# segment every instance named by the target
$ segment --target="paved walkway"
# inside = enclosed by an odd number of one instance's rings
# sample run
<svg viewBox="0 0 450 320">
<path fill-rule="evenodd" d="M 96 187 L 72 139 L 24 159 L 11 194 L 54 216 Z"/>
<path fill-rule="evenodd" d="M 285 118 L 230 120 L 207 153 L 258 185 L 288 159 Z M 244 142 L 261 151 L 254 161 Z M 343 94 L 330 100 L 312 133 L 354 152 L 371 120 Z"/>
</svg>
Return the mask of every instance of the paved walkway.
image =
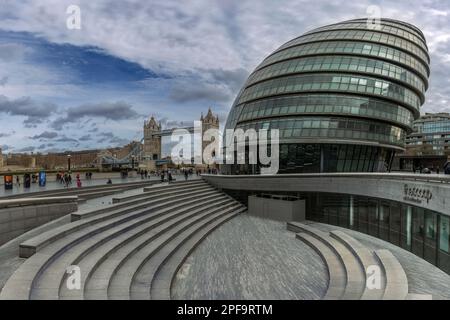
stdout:
<svg viewBox="0 0 450 320">
<path fill-rule="evenodd" d="M 172 289 L 173 299 L 220 299 L 257 300 L 261 299 L 318 300 L 326 293 L 328 277 L 327 271 L 319 255 L 307 245 L 295 238 L 295 234 L 286 230 L 286 223 L 282 223 L 258 218 L 245 214 L 234 218 L 222 226 L 205 239 L 187 260 L 178 273 Z"/>
<path fill-rule="evenodd" d="M 19 194 L 23 194 L 42 191 L 51 190 L 61 190 L 66 189 L 64 185 L 58 182 L 54 181 L 48 181 L 45 187 L 40 187 L 37 183 L 31 184 L 31 187 L 27 189 L 23 187 L 23 183 L 21 183 L 20 187 L 14 184 L 14 188 L 11 190 L 5 190 L 3 185 L 0 186 L 0 198 L 2 197 Z M 115 175 L 116 177 L 111 178 L 113 185 L 117 184 L 133 182 L 138 182 L 143 181 L 140 176 L 133 178 L 127 178 L 123 179 L 119 177 L 118 178 L 116 173 L 109 175 L 102 173 L 102 178 L 98 177 L 91 180 L 87 180 L 81 179 L 83 187 L 105 185 L 109 177 Z M 184 181 L 184 176 L 178 175 L 172 176 L 178 181 Z M 160 177 L 154 176 L 149 176 L 148 180 L 152 181 L 156 180 L 160 180 Z M 201 178 L 195 175 L 189 176 L 189 180 Z M 73 177 L 73 181 L 70 189 L 76 187 L 76 181 Z"/>
</svg>

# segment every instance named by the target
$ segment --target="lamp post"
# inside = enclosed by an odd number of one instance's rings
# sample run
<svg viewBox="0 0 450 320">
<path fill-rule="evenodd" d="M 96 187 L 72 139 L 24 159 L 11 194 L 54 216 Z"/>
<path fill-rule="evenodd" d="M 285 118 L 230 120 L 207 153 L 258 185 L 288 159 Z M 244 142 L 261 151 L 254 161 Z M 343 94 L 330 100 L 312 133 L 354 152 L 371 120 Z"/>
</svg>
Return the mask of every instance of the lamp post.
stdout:
<svg viewBox="0 0 450 320">
<path fill-rule="evenodd" d="M 67 160 L 68 172 L 70 172 L 71 168 L 71 156 L 69 153 L 67 156 Z"/>
<path fill-rule="evenodd" d="M 134 169 L 134 165 L 135 155 L 132 155 L 131 157 L 132 163 L 131 161 L 132 169 L 133 171 Z"/>
</svg>

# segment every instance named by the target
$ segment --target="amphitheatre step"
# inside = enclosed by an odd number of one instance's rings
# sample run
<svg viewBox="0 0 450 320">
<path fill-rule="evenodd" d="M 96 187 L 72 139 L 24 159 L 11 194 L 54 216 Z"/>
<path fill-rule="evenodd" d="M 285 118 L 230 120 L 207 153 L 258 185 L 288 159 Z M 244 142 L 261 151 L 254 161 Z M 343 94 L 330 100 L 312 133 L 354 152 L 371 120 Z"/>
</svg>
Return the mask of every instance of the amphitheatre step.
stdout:
<svg viewBox="0 0 450 320">
<path fill-rule="evenodd" d="M 345 268 L 341 261 L 334 251 L 321 241 L 310 235 L 305 233 L 297 233 L 296 237 L 304 242 L 317 252 L 324 262 L 327 268 L 329 277 L 328 282 L 328 287 L 326 292 L 322 299 L 327 300 L 336 300 L 340 299 L 344 294 L 347 281 Z"/>
<path fill-rule="evenodd" d="M 406 296 L 406 300 L 432 300 L 432 295 L 426 294 L 411 294 L 411 293 Z"/>
<path fill-rule="evenodd" d="M 117 203 L 121 202 L 144 199 L 144 198 L 157 197 L 162 194 L 174 193 L 178 193 L 182 192 L 186 190 L 196 190 L 207 187 L 212 188 L 205 183 L 200 184 L 195 184 L 187 186 L 186 185 L 166 188 L 152 188 L 156 190 L 149 192 L 145 192 L 138 194 L 129 196 L 115 197 L 112 200 L 113 203 Z"/>
<path fill-rule="evenodd" d="M 165 207 L 171 200 L 179 202 L 182 202 L 194 196 L 206 194 L 211 194 L 218 191 L 212 189 L 212 191 L 203 190 L 183 193 L 183 194 L 172 196 L 161 196 L 157 200 L 145 202 L 135 206 L 129 205 L 124 208 L 119 208 L 115 210 L 113 208 L 109 208 L 110 211 L 96 215 L 92 217 L 73 222 L 51 230 L 28 240 L 20 244 L 19 251 L 20 257 L 28 258 L 47 245 L 62 237 L 86 227 L 90 226 L 94 226 L 102 222 L 107 221 L 107 223 L 111 223 L 112 218 L 121 219 L 124 215 L 126 219 L 131 213 L 131 218 L 135 210 L 141 210 L 134 213 L 135 214 L 139 215 L 154 209 Z"/>
<path fill-rule="evenodd" d="M 248 209 L 244 208 L 240 208 L 240 209 L 232 213 L 225 215 L 202 228 L 190 237 L 188 240 L 184 239 L 179 243 L 177 244 L 177 248 L 173 251 L 169 255 L 160 266 L 153 278 L 150 294 L 151 299 L 156 300 L 167 300 L 171 299 L 171 290 L 172 284 L 177 273 L 187 258 L 206 237 L 217 228 L 221 226 L 221 225 L 237 215 L 242 213 Z M 137 294 L 133 296 L 133 291 L 132 298 L 136 299 L 140 297 Z"/>
<path fill-rule="evenodd" d="M 71 214 L 71 220 L 76 221 L 92 217 L 101 214 L 124 208 L 131 210 L 142 207 L 143 206 L 147 206 L 147 202 L 151 200 L 160 200 L 168 195 L 177 194 L 172 191 L 168 190 L 164 193 L 147 195 L 138 199 L 131 200 L 117 203 L 99 208 L 80 210 Z M 208 185 L 204 185 L 194 189 L 194 188 L 187 190 L 190 191 L 199 191 L 216 190 Z M 177 192 L 178 196 L 182 192 Z"/>
<path fill-rule="evenodd" d="M 333 238 L 328 234 L 308 225 L 296 222 L 289 222 L 287 225 L 290 231 L 306 233 L 320 241 L 331 249 L 339 259 L 344 269 L 346 282 L 344 292 L 340 299 L 349 300 L 356 300 L 360 299 L 366 287 L 366 281 L 365 272 L 356 255 L 347 247 L 339 241 Z M 336 266 L 333 263 L 331 267 Z M 320 247 L 315 246 L 318 250 Z M 332 271 L 333 270 L 329 270 L 331 275 Z"/>
<path fill-rule="evenodd" d="M 94 248 L 89 252 L 83 252 L 71 263 L 78 266 L 83 270 L 81 282 L 81 290 L 68 290 L 65 284 L 67 275 L 60 281 L 59 296 L 60 299 L 84 299 L 84 292 L 87 288 L 87 284 L 99 266 L 104 262 L 113 259 L 117 262 L 118 252 L 125 252 L 127 247 L 137 248 L 142 242 L 149 242 L 171 229 L 179 223 L 192 216 L 212 208 L 216 205 L 231 202 L 227 199 L 223 200 L 219 198 L 213 198 L 199 205 L 198 203 L 193 205 L 184 207 L 181 209 L 172 211 L 166 215 L 147 223 L 140 225 L 136 228 L 122 234 L 109 241 Z"/>
<path fill-rule="evenodd" d="M 48 238 L 52 239 L 45 248 L 23 263 L 21 267 L 13 274 L 6 284 L 0 296 L 0 298 L 27 299 L 30 297 L 31 291 L 36 278 L 57 256 L 83 240 L 89 241 L 90 237 L 101 232 L 106 232 L 111 228 L 124 223 L 132 223 L 132 220 L 142 217 L 149 219 L 155 218 L 162 215 L 161 210 L 158 212 L 156 207 L 153 207 L 130 213 L 92 225 L 85 224 L 84 228 L 67 228 L 60 228 L 56 235 L 52 234 L 49 238 L 44 233 L 44 238 Z M 181 207 L 187 204 L 192 197 L 188 192 L 186 195 L 181 196 L 167 203 L 158 207 L 163 208 L 168 207 L 168 203 L 173 205 L 168 210 Z M 215 192 L 210 192 L 204 196 L 214 195 Z M 192 203 L 197 200 L 191 200 Z M 61 242 L 55 240 L 61 239 Z M 69 224 L 77 224 L 78 222 Z"/>
<path fill-rule="evenodd" d="M 360 242 L 349 235 L 342 231 L 336 230 L 330 232 L 330 236 L 336 239 L 345 245 L 358 259 L 362 267 L 365 271 L 366 279 L 367 284 L 367 276 L 368 272 L 371 267 L 375 266 L 379 268 L 379 270 L 383 270 L 378 260 L 370 250 Z M 384 291 L 385 281 L 385 277 L 383 273 L 381 273 L 381 286 L 379 289 L 375 288 L 370 288 L 366 285 L 363 293 L 361 297 L 362 300 L 378 300 L 382 298 Z"/>
<path fill-rule="evenodd" d="M 408 294 L 408 280 L 405 272 L 399 261 L 397 259 L 389 250 L 382 249 L 374 251 L 375 253 L 381 263 L 385 273 L 386 277 L 386 285 L 383 296 L 383 300 L 403 300 L 407 298 Z"/>
<path fill-rule="evenodd" d="M 164 238 L 158 239 L 159 240 L 144 247 L 124 263 L 122 267 L 115 273 L 108 286 L 108 299 L 131 299 L 132 292 L 144 291 L 146 295 L 143 299 L 150 299 L 150 289 L 154 273 L 179 244 L 182 243 L 191 237 L 201 228 L 225 215 L 231 214 L 243 206 L 235 203 L 234 205 L 225 207 L 210 213 L 206 215 L 200 216 L 185 223 L 174 229 L 172 233 Z"/>
<path fill-rule="evenodd" d="M 160 234 L 156 237 L 142 237 L 122 247 L 114 253 L 98 267 L 88 280 L 85 289 L 85 299 L 107 299 L 109 285 L 115 281 L 114 279 L 119 277 L 122 282 L 127 276 L 131 280 L 134 268 L 130 268 L 130 261 L 143 254 L 146 256 L 151 255 L 154 250 L 157 250 L 182 230 L 196 221 L 203 219 L 221 210 L 220 207 L 212 205 L 207 210 L 203 210 L 180 221 L 165 232 Z M 222 207 L 230 207 L 233 203 L 226 203 Z M 122 276 L 123 270 L 126 270 L 126 277 Z"/>
<path fill-rule="evenodd" d="M 156 186 L 144 187 L 144 192 L 149 192 L 158 189 L 165 189 L 173 187 L 183 186 L 187 186 L 199 184 L 207 184 L 204 180 L 198 179 L 194 180 L 186 181 L 178 181 L 169 183 L 165 185 L 160 186 Z"/>
<path fill-rule="evenodd" d="M 190 202 L 192 204 L 183 206 L 182 209 L 166 211 L 166 214 L 148 221 L 144 218 L 138 219 L 126 224 L 117 226 L 108 231 L 97 234 L 60 254 L 55 261 L 46 268 L 39 276 L 39 281 L 35 281 L 31 298 L 36 299 L 54 299 L 61 298 L 61 295 L 82 299 L 82 290 L 76 290 L 68 291 L 65 284 L 66 268 L 71 265 L 78 265 L 82 271 L 82 279 L 90 272 L 86 267 L 91 263 L 100 260 L 105 259 L 110 252 L 106 249 L 111 247 L 115 248 L 124 245 L 135 237 L 143 235 L 145 238 L 145 233 L 150 231 L 155 228 L 159 229 L 183 218 L 183 214 L 193 211 L 200 206 L 197 202 Z M 215 203 L 221 199 L 220 198 L 216 196 L 207 202 Z"/>
</svg>

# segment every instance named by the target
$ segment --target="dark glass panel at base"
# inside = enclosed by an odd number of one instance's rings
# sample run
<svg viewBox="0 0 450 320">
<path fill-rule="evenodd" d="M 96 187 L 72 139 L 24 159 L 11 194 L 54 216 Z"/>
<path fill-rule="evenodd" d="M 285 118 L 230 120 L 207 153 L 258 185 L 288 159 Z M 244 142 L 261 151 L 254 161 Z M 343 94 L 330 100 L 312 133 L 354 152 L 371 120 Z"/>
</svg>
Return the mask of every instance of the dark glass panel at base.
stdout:
<svg viewBox="0 0 450 320">
<path fill-rule="evenodd" d="M 450 217 L 439 215 L 439 241 L 438 262 L 438 266 L 442 269 L 448 273 L 450 273 Z"/>
<path fill-rule="evenodd" d="M 279 169 L 278 173 L 282 174 L 297 173 L 320 173 L 349 172 L 385 172 L 390 171 L 394 151 L 380 147 L 339 144 L 280 144 L 279 149 Z M 244 165 L 227 163 L 222 168 L 222 174 L 256 174 L 260 173 L 260 169 L 258 165 Z M 245 159 L 249 159 L 247 153 Z"/>
</svg>

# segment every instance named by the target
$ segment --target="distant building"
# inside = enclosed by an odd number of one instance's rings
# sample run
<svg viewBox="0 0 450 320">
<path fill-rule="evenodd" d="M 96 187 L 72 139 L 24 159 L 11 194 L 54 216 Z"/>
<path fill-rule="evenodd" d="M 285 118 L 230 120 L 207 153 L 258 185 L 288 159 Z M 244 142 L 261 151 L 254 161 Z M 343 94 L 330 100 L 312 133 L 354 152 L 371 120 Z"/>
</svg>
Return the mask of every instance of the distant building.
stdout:
<svg viewBox="0 0 450 320">
<path fill-rule="evenodd" d="M 6 161 L 5 166 L 16 168 L 34 168 L 36 163 L 36 161 L 33 154 L 12 153 L 9 153 L 6 158 Z"/>
<path fill-rule="evenodd" d="M 96 167 L 96 161 L 100 150 L 84 150 L 80 151 L 68 151 L 61 153 L 37 154 L 33 156 L 36 158 L 36 167 L 46 169 L 67 169 L 68 165 L 68 159 L 70 154 L 71 169 L 84 168 L 89 168 Z"/>
<path fill-rule="evenodd" d="M 420 168 L 441 169 L 447 161 L 450 156 L 450 113 L 426 113 L 413 123 L 413 132 L 406 137 L 405 152 L 397 156 L 400 169 L 409 171 L 416 170 Z"/>
</svg>

